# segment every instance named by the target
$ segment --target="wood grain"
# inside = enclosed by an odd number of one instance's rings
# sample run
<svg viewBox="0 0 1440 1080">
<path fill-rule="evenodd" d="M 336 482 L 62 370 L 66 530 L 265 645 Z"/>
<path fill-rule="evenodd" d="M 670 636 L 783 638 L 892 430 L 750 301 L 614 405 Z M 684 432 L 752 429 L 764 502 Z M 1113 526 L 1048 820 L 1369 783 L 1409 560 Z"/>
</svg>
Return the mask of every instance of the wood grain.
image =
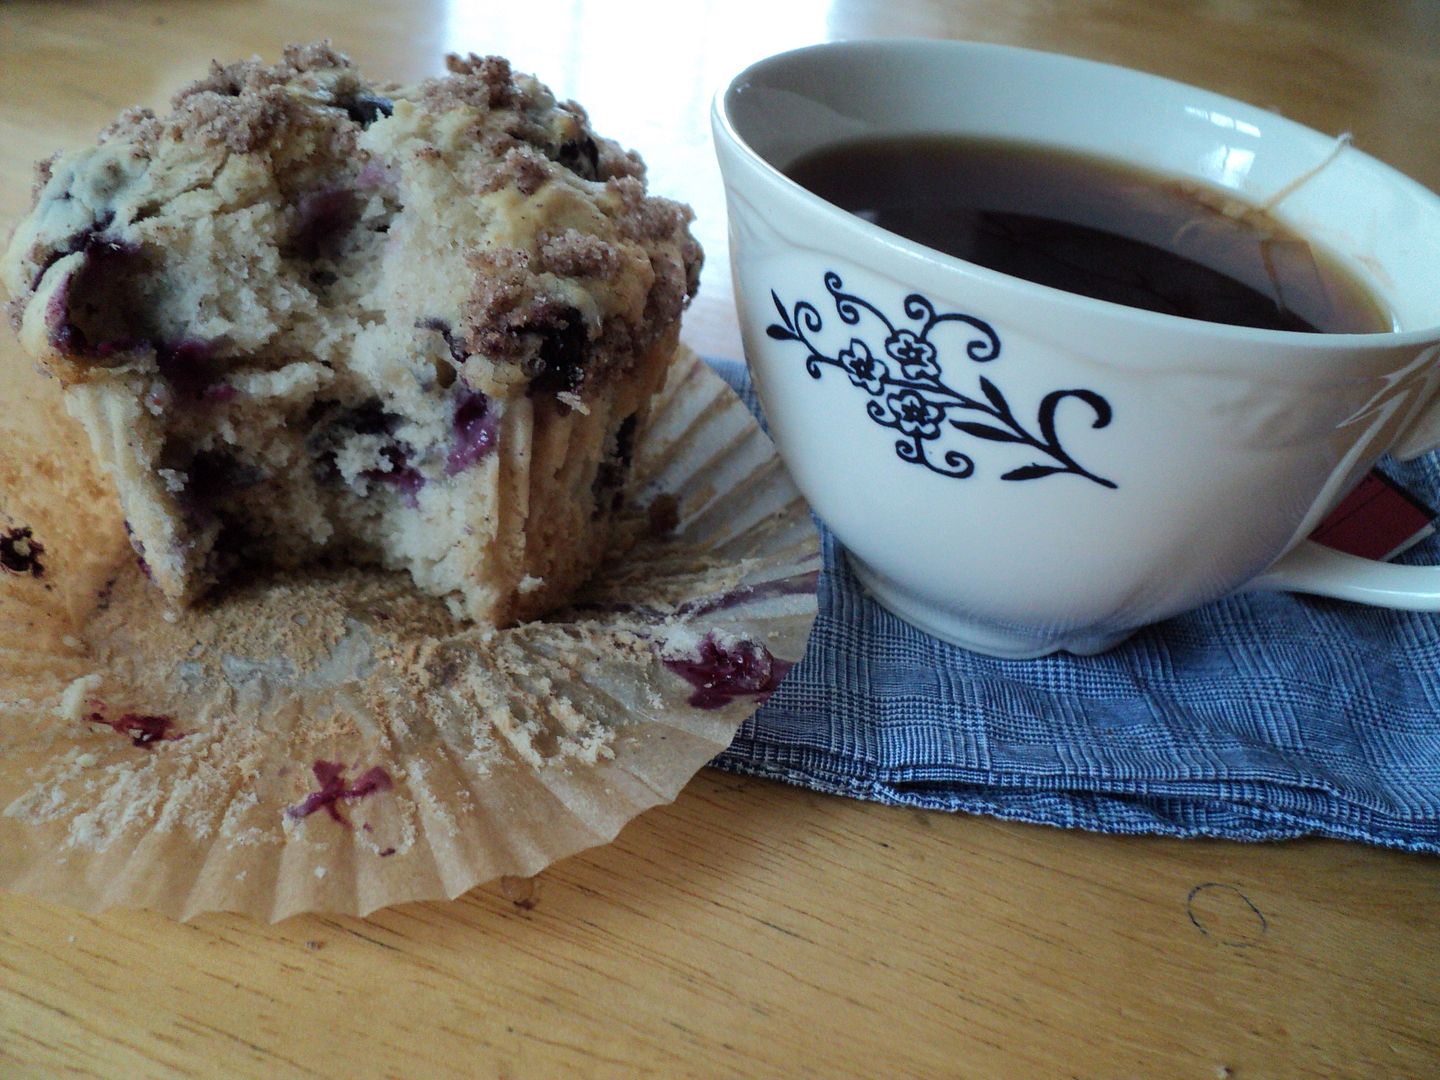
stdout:
<svg viewBox="0 0 1440 1080">
<path fill-rule="evenodd" d="M 676 803 L 636 820 L 613 845 L 556 865 L 535 882 L 496 883 L 450 903 L 406 905 L 366 920 L 301 917 L 273 927 L 218 915 L 184 926 L 136 911 L 89 916 L 14 895 L 0 895 L 0 1077 L 344 1076 L 893 1077 L 1440 1077 L 1440 878 L 1433 860 L 1324 841 L 1265 846 L 1107 837 L 872 806 L 706 771 Z M 0 3 L 0 220 L 11 220 L 27 206 L 31 160 L 88 139 L 124 104 L 160 102 L 213 56 L 274 55 L 284 42 L 329 35 L 369 69 L 400 79 L 434 71 L 447 48 L 502 52 L 590 108 L 600 129 L 644 150 L 656 188 L 694 203 L 710 261 L 685 336 L 702 353 L 739 355 L 725 256 L 724 211 L 705 118 L 712 89 L 745 63 L 779 49 L 832 37 L 909 34 L 1006 41 L 1130 64 L 1271 106 L 1323 130 L 1353 132 L 1359 145 L 1432 187 L 1440 189 L 1440 7 L 1432 4 L 978 0 L 816 0 L 622 4 L 533 0 L 523 5 L 282 2 Z"/>
<path fill-rule="evenodd" d="M 1106 837 L 870 806 L 706 771 L 675 805 L 644 815 L 612 845 L 553 867 L 528 889 L 493 884 L 452 903 L 407 905 L 364 920 L 300 917 L 272 927 L 218 915 L 184 926 L 141 912 L 87 916 L 17 897 L 0 897 L 1 1062 L 11 1075 L 560 1076 L 969 1076 L 1420 1077 L 1435 1074 L 1440 984 L 1434 861 L 1322 841 L 1267 847 Z"/>
</svg>

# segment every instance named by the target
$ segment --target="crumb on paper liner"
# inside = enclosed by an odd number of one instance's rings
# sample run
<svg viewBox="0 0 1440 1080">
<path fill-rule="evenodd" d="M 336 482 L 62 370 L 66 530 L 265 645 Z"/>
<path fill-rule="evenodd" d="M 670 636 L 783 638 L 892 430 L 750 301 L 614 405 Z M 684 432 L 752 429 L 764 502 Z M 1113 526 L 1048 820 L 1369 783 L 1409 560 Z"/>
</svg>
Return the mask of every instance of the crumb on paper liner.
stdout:
<svg viewBox="0 0 1440 1080">
<path fill-rule="evenodd" d="M 0 886 L 82 908 L 145 907 L 179 918 L 222 909 L 274 920 L 310 910 L 359 914 L 403 901 L 448 898 L 502 875 L 531 876 L 558 859 L 609 840 L 638 812 L 673 799 L 693 774 L 729 743 L 740 723 L 801 655 L 814 615 L 821 553 L 809 514 L 768 441 L 735 394 L 694 355 L 683 351 L 637 449 L 630 491 L 639 541 L 608 564 L 566 611 L 502 632 L 458 625 L 400 574 L 320 567 L 232 586 L 195 608 L 175 613 L 144 579 L 108 485 L 93 469 L 83 434 L 64 414 L 55 385 L 37 378 L 11 344 L 0 356 L 0 627 Z M 644 528 L 644 509 L 679 519 L 672 532 Z"/>
</svg>

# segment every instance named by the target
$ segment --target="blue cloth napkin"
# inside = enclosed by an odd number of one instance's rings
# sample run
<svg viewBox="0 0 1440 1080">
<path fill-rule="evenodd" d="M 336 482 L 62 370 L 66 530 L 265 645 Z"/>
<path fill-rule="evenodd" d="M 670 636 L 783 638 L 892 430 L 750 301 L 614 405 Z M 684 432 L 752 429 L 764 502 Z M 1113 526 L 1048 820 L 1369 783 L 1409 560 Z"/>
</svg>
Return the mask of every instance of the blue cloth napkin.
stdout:
<svg viewBox="0 0 1440 1080">
<path fill-rule="evenodd" d="M 1258 594 L 1233 597 L 1144 630 L 1105 655 L 1009 661 L 982 656 L 929 637 L 867 598 L 834 538 L 822 529 L 826 567 L 819 586 L 819 612 L 804 658 L 713 764 L 731 771 L 783 780 L 813 789 L 891 804 L 989 814 L 1000 818 L 1109 832 L 1270 840 L 1317 835 L 1440 854 L 1440 616 L 1397 612 L 1296 595 Z M 1440 495 L 1440 454 L 1406 464 L 1386 463 L 1388 473 L 1432 505 Z M 717 361 L 713 366 L 759 412 L 743 364 Z M 1440 563 L 1440 537 L 1431 537 L 1402 561 Z"/>
</svg>

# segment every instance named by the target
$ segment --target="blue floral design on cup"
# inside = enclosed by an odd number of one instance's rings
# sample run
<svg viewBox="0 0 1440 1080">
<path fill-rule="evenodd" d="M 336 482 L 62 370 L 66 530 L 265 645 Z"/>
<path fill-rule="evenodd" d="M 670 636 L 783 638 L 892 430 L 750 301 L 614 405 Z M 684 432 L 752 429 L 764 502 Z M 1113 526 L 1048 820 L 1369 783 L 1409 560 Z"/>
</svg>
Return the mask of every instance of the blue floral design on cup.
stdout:
<svg viewBox="0 0 1440 1080">
<path fill-rule="evenodd" d="M 849 348 L 840 351 L 837 356 L 837 361 L 846 371 L 854 385 L 866 389 L 871 396 L 880 394 L 889 380 L 889 368 L 883 361 L 872 355 L 864 341 L 857 338 L 852 340 Z"/>
<path fill-rule="evenodd" d="M 815 345 L 814 338 L 825 324 L 815 304 L 801 299 L 788 309 L 774 290 L 770 293 L 780 321 L 766 327 L 773 340 L 798 342 L 807 348 L 806 370 L 817 381 L 827 366 L 841 368 L 853 385 L 867 392 L 866 412 L 872 421 L 904 435 L 894 444 L 897 457 L 948 477 L 965 478 L 975 474 L 974 458 L 954 448 L 940 453 L 936 444 L 947 427 L 979 440 L 1028 448 L 1039 458 L 1001 473 L 1002 481 L 1024 481 L 1059 475 L 1074 475 L 1113 490 L 1118 484 L 1085 468 L 1062 446 L 1057 427 L 1057 411 L 1065 399 L 1075 399 L 1089 408 L 1092 429 L 1108 427 L 1114 414 L 1106 398 L 1091 389 L 1055 389 L 1042 398 L 1032 428 L 1020 422 L 997 384 L 985 376 L 978 377 L 978 397 L 962 393 L 945 381 L 938 345 L 929 337 L 936 327 L 948 323 L 964 323 L 976 333 L 964 347 L 967 360 L 986 364 L 999 358 L 1002 343 L 992 327 L 981 319 L 956 312 L 938 313 L 932 301 L 915 292 L 904 299 L 904 316 L 919 328 L 897 326 L 880 308 L 859 296 L 844 291 L 841 276 L 829 270 L 823 280 L 842 324 L 858 327 L 867 314 L 886 331 L 880 350 L 898 368 L 899 374 L 861 337 L 852 337 L 848 346 L 831 357 Z"/>
<path fill-rule="evenodd" d="M 924 439 L 933 439 L 940 435 L 940 422 L 944 416 L 944 410 L 938 405 L 927 400 L 913 389 L 906 389 L 897 394 L 889 395 L 885 400 L 894 419 L 894 426 L 904 433 Z"/>
<path fill-rule="evenodd" d="M 940 376 L 940 370 L 936 362 L 937 351 L 933 344 L 921 338 L 913 330 L 902 328 L 893 332 L 886 340 L 884 346 L 886 354 L 899 362 L 904 377 L 912 380 Z"/>
</svg>

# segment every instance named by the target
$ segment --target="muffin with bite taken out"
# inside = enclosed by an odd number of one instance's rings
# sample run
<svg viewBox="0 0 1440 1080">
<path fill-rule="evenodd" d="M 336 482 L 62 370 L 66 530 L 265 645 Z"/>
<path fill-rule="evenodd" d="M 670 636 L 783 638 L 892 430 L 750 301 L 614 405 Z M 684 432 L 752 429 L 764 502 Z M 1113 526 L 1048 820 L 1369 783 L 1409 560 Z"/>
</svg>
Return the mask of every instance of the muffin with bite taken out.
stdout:
<svg viewBox="0 0 1440 1080">
<path fill-rule="evenodd" d="M 135 547 L 157 588 L 184 605 L 248 565 L 292 567 L 323 558 L 408 571 L 420 591 L 445 599 L 457 617 L 499 626 L 536 617 L 563 602 L 595 567 L 610 543 L 635 439 L 675 350 L 681 313 L 696 288 L 701 257 L 685 206 L 646 194 L 642 161 L 591 130 L 585 112 L 495 57 L 449 58 L 449 74 L 407 87 L 374 85 L 326 43 L 290 48 L 274 67 L 250 61 L 220 67 L 179 93 L 168 116 L 129 110 L 92 147 L 41 163 L 33 210 L 16 228 L 0 266 L 20 340 L 44 370 L 59 378 L 118 494 Z"/>
</svg>

